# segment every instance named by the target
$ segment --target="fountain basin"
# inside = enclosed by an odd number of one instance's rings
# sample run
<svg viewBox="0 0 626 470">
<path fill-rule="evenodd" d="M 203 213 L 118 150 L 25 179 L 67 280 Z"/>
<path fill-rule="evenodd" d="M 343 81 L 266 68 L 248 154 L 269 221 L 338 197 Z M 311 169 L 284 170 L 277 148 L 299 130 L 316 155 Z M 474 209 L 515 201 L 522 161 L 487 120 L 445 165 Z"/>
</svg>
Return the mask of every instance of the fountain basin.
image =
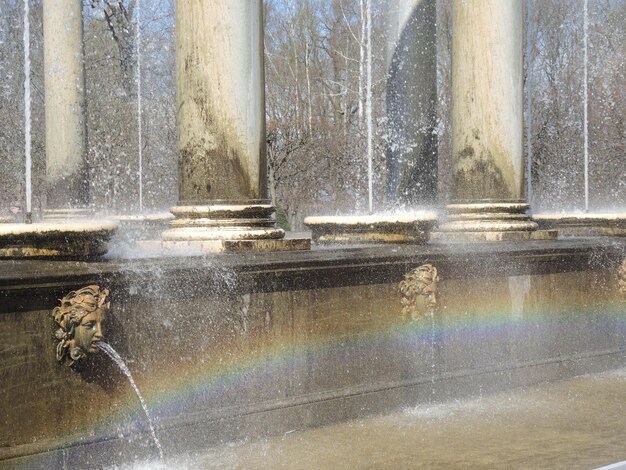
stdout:
<svg viewBox="0 0 626 470">
<path fill-rule="evenodd" d="M 4 224 L 0 225 L 0 258 L 22 259 L 35 258 L 82 259 L 96 258 L 105 255 L 108 249 L 107 244 L 115 232 L 117 227 L 115 223 L 106 221 L 100 222 L 78 220 L 68 223 Z"/>
<path fill-rule="evenodd" d="M 414 243 L 419 244 L 428 242 L 430 232 L 437 222 L 437 214 L 433 212 L 423 212 L 411 214 L 383 214 L 340 216 L 313 216 L 304 218 L 304 224 L 312 230 L 312 240 L 317 243 Z"/>
<path fill-rule="evenodd" d="M 232 468 L 235 461 L 239 468 L 262 470 L 289 469 L 298 461 L 298 470 L 314 470 L 340 467 L 358 469 L 370 468 L 401 469 L 426 468 L 464 469 L 471 468 L 582 468 L 600 470 L 625 470 L 626 462 L 605 467 L 597 467 L 624 459 L 623 443 L 613 431 L 621 428 L 626 417 L 622 399 L 626 391 L 626 368 L 613 371 L 489 395 L 438 403 L 424 403 L 392 413 L 306 430 L 295 429 L 289 433 L 263 439 L 224 444 L 198 454 L 188 454 L 166 460 L 166 468 Z M 132 468 L 149 468 L 156 463 L 152 460 L 133 462 Z"/>
</svg>

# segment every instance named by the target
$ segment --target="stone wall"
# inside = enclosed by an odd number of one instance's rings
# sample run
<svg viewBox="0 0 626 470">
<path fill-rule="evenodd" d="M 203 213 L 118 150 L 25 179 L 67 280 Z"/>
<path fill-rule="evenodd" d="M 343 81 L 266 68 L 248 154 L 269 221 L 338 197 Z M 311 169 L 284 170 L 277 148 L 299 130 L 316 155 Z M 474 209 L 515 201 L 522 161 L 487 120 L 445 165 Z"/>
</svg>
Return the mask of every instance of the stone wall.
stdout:
<svg viewBox="0 0 626 470">
<path fill-rule="evenodd" d="M 73 369 L 55 362 L 50 311 L 69 290 L 95 283 L 111 290 L 111 308 L 105 330 L 108 341 L 126 361 L 148 405 L 166 454 L 207 447 L 224 441 L 307 428 L 414 405 L 536 383 L 623 365 L 626 351 L 626 308 L 618 296 L 617 270 L 625 249 L 612 241 L 577 241 L 461 246 L 391 246 L 274 254 L 224 255 L 212 258 L 144 259 L 95 263 L 53 262 L 0 262 L 0 417 L 0 467 L 67 465 L 78 468 L 156 454 L 139 402 L 121 372 L 102 354 Z M 425 262 L 437 266 L 439 277 L 437 306 L 432 316 L 427 312 L 414 318 L 403 313 L 399 283 L 406 273 Z"/>
</svg>

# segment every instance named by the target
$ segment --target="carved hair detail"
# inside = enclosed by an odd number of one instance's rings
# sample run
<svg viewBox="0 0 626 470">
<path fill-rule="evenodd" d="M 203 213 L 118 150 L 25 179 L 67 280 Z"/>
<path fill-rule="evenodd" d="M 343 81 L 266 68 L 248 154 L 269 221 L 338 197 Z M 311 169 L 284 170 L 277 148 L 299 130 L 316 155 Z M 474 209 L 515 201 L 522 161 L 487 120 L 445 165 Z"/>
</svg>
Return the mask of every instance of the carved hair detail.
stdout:
<svg viewBox="0 0 626 470">
<path fill-rule="evenodd" d="M 406 317 L 415 319 L 420 316 L 430 313 L 434 313 L 437 305 L 437 293 L 439 278 L 437 268 L 430 264 L 425 264 L 418 267 L 406 274 L 403 281 L 401 281 L 399 286 L 402 297 L 401 302 L 403 307 L 402 312 Z M 421 296 L 422 302 L 418 302 Z M 420 303 L 422 304 L 420 309 Z"/>
<path fill-rule="evenodd" d="M 54 337 L 58 342 L 56 346 L 56 358 L 59 362 L 63 362 L 72 365 L 87 354 L 79 348 L 72 348 L 71 345 L 74 338 L 76 326 L 80 325 L 82 318 L 99 309 L 106 310 L 109 306 L 107 299 L 109 292 L 107 289 L 101 289 L 96 285 L 91 285 L 75 291 L 72 291 L 60 300 L 61 305 L 54 308 L 51 313 L 55 326 Z"/>
</svg>

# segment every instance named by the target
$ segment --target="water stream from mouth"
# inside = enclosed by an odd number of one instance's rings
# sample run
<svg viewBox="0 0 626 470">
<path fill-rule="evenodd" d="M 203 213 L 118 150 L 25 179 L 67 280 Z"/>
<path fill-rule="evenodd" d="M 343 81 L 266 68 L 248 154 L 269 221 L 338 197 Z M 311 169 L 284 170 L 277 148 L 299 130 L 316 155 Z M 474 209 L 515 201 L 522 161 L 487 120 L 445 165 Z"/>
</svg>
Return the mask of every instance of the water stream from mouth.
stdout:
<svg viewBox="0 0 626 470">
<path fill-rule="evenodd" d="M 127 377 L 139 400 L 147 420 L 153 441 L 157 448 L 161 459 L 164 459 L 163 449 L 156 435 L 155 429 L 145 401 L 138 388 L 128 367 L 118 353 L 106 342 L 99 342 L 98 347 L 108 355 L 118 366 Z"/>
</svg>

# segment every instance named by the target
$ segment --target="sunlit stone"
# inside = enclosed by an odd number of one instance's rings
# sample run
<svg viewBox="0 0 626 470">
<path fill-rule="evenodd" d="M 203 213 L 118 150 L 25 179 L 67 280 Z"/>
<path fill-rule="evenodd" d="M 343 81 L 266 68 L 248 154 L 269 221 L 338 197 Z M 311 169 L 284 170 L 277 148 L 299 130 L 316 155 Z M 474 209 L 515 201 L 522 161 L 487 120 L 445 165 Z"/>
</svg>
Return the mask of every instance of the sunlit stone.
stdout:
<svg viewBox="0 0 626 470">
<path fill-rule="evenodd" d="M 429 238 L 429 234 L 437 221 L 437 215 L 433 211 L 409 214 L 383 214 L 340 216 L 317 216 L 305 218 L 304 222 L 312 231 L 313 242 L 321 243 L 426 243 Z"/>
<path fill-rule="evenodd" d="M 533 214 L 533 219 L 542 229 L 557 229 L 560 237 L 595 236 L 626 236 L 626 213 L 541 213 L 539 214 Z"/>
<path fill-rule="evenodd" d="M 76 221 L 69 223 L 4 224 L 0 225 L 0 258 L 54 258 L 77 259 L 87 259 L 103 256 L 107 251 L 107 243 L 113 235 L 118 226 L 114 222 Z"/>
</svg>

